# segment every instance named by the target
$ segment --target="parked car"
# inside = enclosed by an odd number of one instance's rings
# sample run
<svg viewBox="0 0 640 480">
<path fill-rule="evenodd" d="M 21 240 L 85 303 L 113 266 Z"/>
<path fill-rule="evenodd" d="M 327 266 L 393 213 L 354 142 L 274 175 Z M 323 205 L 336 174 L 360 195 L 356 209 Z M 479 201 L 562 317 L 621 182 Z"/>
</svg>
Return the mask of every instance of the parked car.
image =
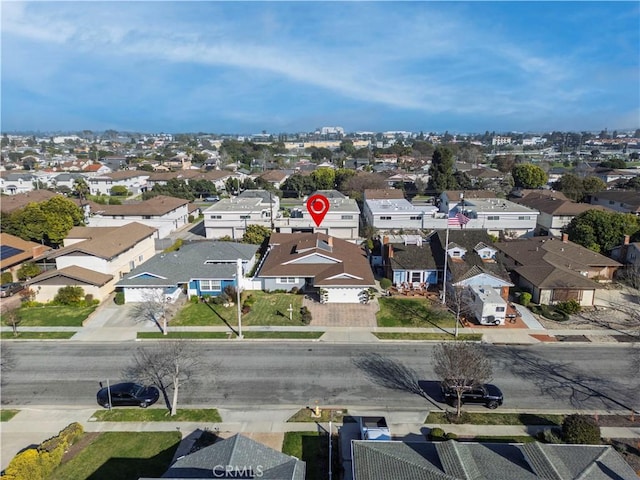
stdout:
<svg viewBox="0 0 640 480">
<path fill-rule="evenodd" d="M 23 290 L 24 286 L 22 283 L 16 282 L 13 282 L 0 285 L 0 297 L 9 297 Z"/>
<path fill-rule="evenodd" d="M 464 387 L 461 398 L 462 403 L 469 403 L 484 404 L 487 408 L 494 409 L 503 404 L 503 394 L 499 388 L 492 384 L 481 384 Z M 441 384 L 442 396 L 446 403 L 455 406 L 457 401 L 457 394 L 455 388 L 451 387 L 446 381 Z"/>
<path fill-rule="evenodd" d="M 97 403 L 105 408 L 120 406 L 138 406 L 145 408 L 155 403 L 159 398 L 159 390 L 153 386 L 144 386 L 136 383 L 128 382 L 115 384 L 108 387 L 104 387 L 99 390 L 97 394 Z M 111 406 L 109 402 L 109 393 L 111 398 Z"/>
</svg>

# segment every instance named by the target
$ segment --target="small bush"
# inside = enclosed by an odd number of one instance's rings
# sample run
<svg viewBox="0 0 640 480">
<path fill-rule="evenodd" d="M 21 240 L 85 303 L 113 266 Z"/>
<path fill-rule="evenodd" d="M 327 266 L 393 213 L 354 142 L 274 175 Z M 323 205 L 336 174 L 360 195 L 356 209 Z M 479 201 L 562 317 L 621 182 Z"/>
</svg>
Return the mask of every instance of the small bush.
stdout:
<svg viewBox="0 0 640 480">
<path fill-rule="evenodd" d="M 380 287 L 384 290 L 386 290 L 390 288 L 392 284 L 392 282 L 391 280 L 387 278 L 384 278 L 380 280 Z"/>
<path fill-rule="evenodd" d="M 536 436 L 539 441 L 544 443 L 555 444 L 560 444 L 564 443 L 562 437 L 562 432 L 558 429 L 545 429 L 540 431 Z"/>
<path fill-rule="evenodd" d="M 251 307 L 246 305 L 244 305 L 241 310 L 242 314 L 244 315 L 248 314 L 251 310 Z"/>
<path fill-rule="evenodd" d="M 94 300 L 94 298 L 93 294 L 86 294 L 84 297 L 84 301 L 86 306 L 93 304 Z"/>
<path fill-rule="evenodd" d="M 195 304 L 199 303 L 199 299 L 200 300 L 198 295 L 191 295 L 189 300 L 190 302 Z"/>
<path fill-rule="evenodd" d="M 11 272 L 9 271 L 5 271 L 0 274 L 0 282 L 3 284 L 9 283 L 13 282 L 13 276 Z"/>
<path fill-rule="evenodd" d="M 304 325 L 308 325 L 310 324 L 312 319 L 312 315 L 308 308 L 304 306 L 300 308 L 301 320 Z"/>
<path fill-rule="evenodd" d="M 556 310 L 564 313 L 569 315 L 578 313 L 581 309 L 580 304 L 574 299 L 572 299 L 567 301 L 558 303 L 556 306 Z"/>
<path fill-rule="evenodd" d="M 233 299 L 237 298 L 237 290 L 235 286 L 231 285 L 227 285 L 224 289 L 224 294 L 226 294 L 228 298 Z M 235 300 L 230 300 L 233 301 Z"/>
<path fill-rule="evenodd" d="M 189 215 L 188 216 L 188 223 L 193 223 L 195 219 L 195 217 L 191 214 Z"/>
<path fill-rule="evenodd" d="M 299 290 L 299 288 L 297 287 L 293 287 L 290 292 L 293 294 L 298 294 Z"/>
<path fill-rule="evenodd" d="M 125 302 L 125 297 L 124 292 L 120 291 L 121 292 L 116 292 L 114 299 L 114 303 L 118 305 L 123 305 Z"/>
<path fill-rule="evenodd" d="M 446 438 L 446 434 L 444 430 L 438 427 L 431 429 L 428 435 L 429 439 L 430 440 L 434 441 L 445 440 Z"/>
<path fill-rule="evenodd" d="M 525 292 L 521 294 L 520 300 L 522 305 L 526 307 L 527 306 L 530 304 L 532 297 L 531 293 Z"/>
<path fill-rule="evenodd" d="M 572 414 L 565 418 L 562 425 L 562 435 L 565 442 L 571 444 L 601 444 L 601 434 L 599 425 L 597 423 L 592 417 L 578 414 Z"/>
<path fill-rule="evenodd" d="M 83 288 L 78 286 L 73 286 L 69 286 L 61 287 L 58 291 L 53 301 L 57 304 L 62 305 L 72 306 L 76 306 L 82 304 L 85 294 Z"/>
<path fill-rule="evenodd" d="M 448 432 L 450 433 L 446 433 L 445 438 L 448 440 L 456 440 L 458 438 L 457 434 L 456 434 L 452 432 Z"/>
</svg>

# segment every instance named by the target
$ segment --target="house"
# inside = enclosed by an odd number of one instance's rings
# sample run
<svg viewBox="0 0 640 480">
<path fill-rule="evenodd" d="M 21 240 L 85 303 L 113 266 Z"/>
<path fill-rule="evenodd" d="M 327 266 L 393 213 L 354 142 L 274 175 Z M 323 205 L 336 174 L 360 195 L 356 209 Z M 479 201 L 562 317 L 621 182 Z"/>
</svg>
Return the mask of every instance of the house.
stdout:
<svg viewBox="0 0 640 480">
<path fill-rule="evenodd" d="M 560 193 L 551 195 L 547 192 L 539 191 L 534 191 L 527 194 L 522 198 L 514 200 L 514 202 L 523 205 L 539 212 L 536 222 L 535 234 L 540 235 L 561 236 L 564 229 L 571 221 L 574 217 L 588 210 L 595 209 L 605 210 L 609 211 L 609 209 L 598 205 L 593 205 L 573 202 Z"/>
<path fill-rule="evenodd" d="M 39 257 L 51 248 L 34 242 L 24 240 L 11 234 L 0 232 L 0 270 L 3 274 L 9 271 L 13 277 L 13 281 L 17 280 L 16 272 L 23 263 L 31 261 L 35 258 Z"/>
<path fill-rule="evenodd" d="M 163 195 L 159 195 L 144 201 L 119 205 L 103 205 L 90 202 L 90 214 L 87 220 L 87 225 L 93 227 L 106 227 L 123 226 L 135 222 L 157 229 L 156 238 L 163 239 L 173 232 L 187 225 L 189 213 L 188 200 Z"/>
<path fill-rule="evenodd" d="M 7 196 L 3 196 L 0 202 L 0 211 L 4 214 L 10 214 L 25 207 L 30 203 L 37 203 L 44 202 L 54 197 L 59 194 L 46 190 L 32 190 L 34 191 Z"/>
<path fill-rule="evenodd" d="M 361 246 L 321 233 L 273 233 L 270 238 L 267 253 L 256 275 L 261 282 L 263 290 L 290 290 L 294 288 L 301 289 L 307 292 L 318 292 L 323 303 L 360 303 L 368 289 L 375 286 L 375 281 L 364 250 Z"/>
<path fill-rule="evenodd" d="M 621 213 L 631 213 L 636 215 L 640 215 L 640 193 L 636 191 L 623 191 L 609 190 L 596 193 L 591 196 L 590 203 L 593 205 L 599 205 Z"/>
<path fill-rule="evenodd" d="M 254 269 L 258 246 L 233 242 L 197 241 L 183 244 L 180 249 L 169 253 L 159 254 L 138 266 L 122 278 L 116 286 L 124 292 L 126 303 L 145 301 L 146 298 L 159 296 L 173 303 L 183 291 L 189 298 L 194 295 L 199 296 L 219 296 L 227 286 L 248 288 L 249 284 L 237 281 L 238 260 L 241 260 L 243 276 Z"/>
<path fill-rule="evenodd" d="M 628 268 L 639 269 L 636 271 L 640 272 L 640 242 L 630 242 L 630 237 L 625 234 L 622 245 L 613 248 L 611 252 L 611 258 L 624 264 Z"/>
<path fill-rule="evenodd" d="M 101 301 L 107 298 L 113 290 L 113 275 L 98 272 L 79 266 L 68 266 L 60 269 L 50 270 L 46 271 L 30 280 L 26 283 L 31 290 L 35 295 L 36 300 L 42 302 L 53 300 L 59 289 L 68 286 L 81 287 L 86 295 L 91 295 L 93 298 Z"/>
<path fill-rule="evenodd" d="M 276 189 L 280 189 L 281 185 L 288 179 L 291 174 L 283 170 L 268 170 L 257 177 L 264 182 L 272 185 Z"/>
<path fill-rule="evenodd" d="M 111 173 L 96 176 L 88 178 L 88 183 L 90 190 L 90 194 L 95 195 L 110 195 L 111 189 L 115 186 L 121 186 L 126 188 L 130 195 L 138 195 L 147 190 L 147 180 L 150 176 L 150 172 L 131 170 L 118 170 Z"/>
<path fill-rule="evenodd" d="M 310 195 L 309 198 L 318 194 L 327 198 L 329 202 L 329 208 L 320 225 L 316 225 L 308 211 L 306 200 L 301 209 L 291 209 L 290 217 L 276 216 L 273 226 L 276 232 L 283 233 L 324 233 L 333 237 L 356 241 L 359 237 L 360 210 L 355 199 L 350 198 L 335 190 L 318 190 Z"/>
<path fill-rule="evenodd" d="M 241 239 L 248 225 L 253 224 L 261 225 L 273 229 L 273 222 L 279 210 L 279 197 L 265 190 L 247 190 L 236 197 L 221 200 L 210 206 L 203 211 L 204 217 L 205 234 L 207 239 L 214 239 L 228 236 L 233 239 Z"/>
<path fill-rule="evenodd" d="M 204 479 L 208 478 L 231 479 L 244 479 L 261 478 L 267 480 L 305 480 L 306 463 L 296 458 L 279 452 L 241 434 L 237 434 L 225 439 L 219 440 L 208 446 L 177 459 L 162 476 L 163 479 Z M 154 480 L 150 478 L 140 478 L 140 480 Z"/>
<path fill-rule="evenodd" d="M 422 236 L 416 235 L 388 236 L 384 235 L 382 249 L 382 264 L 385 277 L 390 279 L 395 287 L 419 285 L 422 289 L 427 290 L 430 285 L 437 285 L 440 278 L 442 267 L 437 261 L 437 257 L 432 250 L 433 244 L 423 240 Z"/>
<path fill-rule="evenodd" d="M 414 205 L 404 198 L 404 193 L 398 189 L 371 189 L 364 192 L 364 203 L 363 210 L 364 220 L 366 224 L 382 232 L 401 231 L 407 231 L 436 228 L 446 226 L 446 216 L 440 215 L 436 217 L 439 208 L 431 205 Z"/>
<path fill-rule="evenodd" d="M 625 480 L 638 479 L 633 470 L 611 445 L 583 445 L 528 443 L 488 443 L 447 441 L 443 442 L 415 442 L 354 440 L 351 445 L 352 471 L 352 480 L 466 480 L 472 478 L 498 480 L 602 480 L 606 479 Z"/>
<path fill-rule="evenodd" d="M 505 265 L 517 285 L 532 294 L 532 302 L 540 304 L 554 304 L 574 299 L 583 306 L 593 306 L 596 290 L 602 288 L 602 283 L 611 282 L 614 274 L 622 265 L 616 261 L 569 241 L 567 235 L 563 234 L 562 239 L 551 237 L 536 237 L 494 244 L 502 254 Z"/>
<path fill-rule="evenodd" d="M 68 285 L 75 279 L 79 281 L 90 281 L 99 284 L 99 295 L 94 297 L 102 301 L 114 288 L 117 281 L 137 266 L 155 255 L 154 239 L 157 229 L 135 222 L 120 227 L 73 227 L 64 242 L 64 247 L 46 254 L 37 260 L 44 265 L 45 273 L 34 278 L 28 283 L 37 287 L 36 301 L 44 302 L 52 300 L 60 287 Z M 68 267 L 78 267 L 71 270 L 75 276 L 67 275 Z M 55 263 L 56 270 L 50 270 L 51 262 Z M 105 284 L 106 277 L 94 275 L 101 274 L 109 277 Z"/>
<path fill-rule="evenodd" d="M 9 195 L 23 194 L 35 190 L 34 183 L 38 180 L 36 175 L 31 172 L 27 172 L 19 171 L 15 172 L 11 171 L 5 171 L 0 173 L 0 192 Z"/>
</svg>

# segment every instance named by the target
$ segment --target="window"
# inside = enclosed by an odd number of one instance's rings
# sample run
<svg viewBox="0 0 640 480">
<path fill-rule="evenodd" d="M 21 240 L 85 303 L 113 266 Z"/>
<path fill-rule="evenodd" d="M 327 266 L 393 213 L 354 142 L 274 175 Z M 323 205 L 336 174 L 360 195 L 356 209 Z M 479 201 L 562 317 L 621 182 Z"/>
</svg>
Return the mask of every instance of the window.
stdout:
<svg viewBox="0 0 640 480">
<path fill-rule="evenodd" d="M 343 220 L 351 220 L 353 219 L 353 215 L 342 215 L 341 218 Z"/>
<path fill-rule="evenodd" d="M 380 220 L 391 220 L 391 216 L 382 216 L 381 215 Z"/>
<path fill-rule="evenodd" d="M 413 283 L 417 283 L 421 282 L 421 272 L 412 272 L 411 275 L 411 282 Z"/>
<path fill-rule="evenodd" d="M 144 258 L 143 255 L 139 255 L 138 260 L 141 264 L 142 263 Z"/>
<path fill-rule="evenodd" d="M 614 205 L 615 203 L 615 201 L 611 200 L 610 199 L 608 203 L 611 205 Z"/>
<path fill-rule="evenodd" d="M 421 220 L 421 217 L 419 216 L 410 216 L 409 219 L 412 220 Z"/>
<path fill-rule="evenodd" d="M 295 277 L 279 277 L 281 278 L 277 278 L 277 283 L 284 284 L 293 284 L 297 283 Z"/>
<path fill-rule="evenodd" d="M 240 215 L 240 219 L 242 220 L 246 220 L 251 218 L 251 216 L 249 215 Z"/>
<path fill-rule="evenodd" d="M 223 217 L 220 215 L 211 215 L 210 218 L 213 219 L 220 219 Z"/>
<path fill-rule="evenodd" d="M 520 216 L 519 215 L 518 220 L 530 220 L 530 216 Z"/>
<path fill-rule="evenodd" d="M 487 220 L 491 220 L 496 221 L 494 220 L 498 220 L 501 218 L 498 216 L 487 216 Z"/>
<path fill-rule="evenodd" d="M 141 218 L 145 219 L 149 219 L 153 218 L 149 215 L 143 215 L 143 217 Z"/>
<path fill-rule="evenodd" d="M 505 307 L 496 307 L 496 312 L 503 312 L 505 311 Z"/>
<path fill-rule="evenodd" d="M 135 267 L 135 263 L 134 261 L 130 261 L 129 264 L 130 271 L 131 269 L 132 271 Z"/>
<path fill-rule="evenodd" d="M 219 280 L 200 280 L 200 289 L 204 291 L 220 291 L 221 289 L 221 281 Z"/>
</svg>

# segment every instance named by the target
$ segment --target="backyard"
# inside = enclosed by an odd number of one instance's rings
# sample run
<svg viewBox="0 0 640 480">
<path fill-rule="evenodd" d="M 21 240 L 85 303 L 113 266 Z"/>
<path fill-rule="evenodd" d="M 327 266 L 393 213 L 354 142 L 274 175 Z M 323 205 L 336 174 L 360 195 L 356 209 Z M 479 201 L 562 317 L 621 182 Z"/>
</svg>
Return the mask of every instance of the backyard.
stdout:
<svg viewBox="0 0 640 480">
<path fill-rule="evenodd" d="M 250 294 L 255 300 L 248 313 L 242 313 L 242 326 L 265 326 L 269 325 L 280 326 L 302 326 L 300 311 L 302 304 L 303 296 L 289 293 L 268 293 L 260 291 L 242 292 L 243 304 Z M 234 327 L 238 325 L 237 312 L 237 305 L 226 306 L 209 303 L 188 303 L 184 308 L 180 310 L 170 322 L 170 326 L 222 326 L 226 325 Z M 292 319 L 289 318 L 289 310 L 290 306 Z"/>
<path fill-rule="evenodd" d="M 428 299 L 420 298 L 388 297 L 382 297 L 378 299 L 380 308 L 377 314 L 377 323 L 379 327 L 411 327 L 434 328 L 453 328 L 455 325 L 455 318 L 444 308 L 439 304 L 435 304 Z"/>
</svg>

